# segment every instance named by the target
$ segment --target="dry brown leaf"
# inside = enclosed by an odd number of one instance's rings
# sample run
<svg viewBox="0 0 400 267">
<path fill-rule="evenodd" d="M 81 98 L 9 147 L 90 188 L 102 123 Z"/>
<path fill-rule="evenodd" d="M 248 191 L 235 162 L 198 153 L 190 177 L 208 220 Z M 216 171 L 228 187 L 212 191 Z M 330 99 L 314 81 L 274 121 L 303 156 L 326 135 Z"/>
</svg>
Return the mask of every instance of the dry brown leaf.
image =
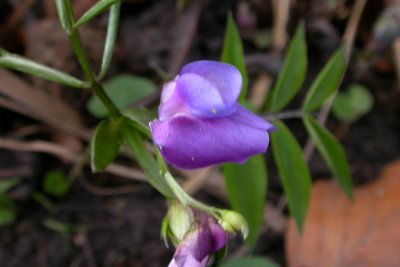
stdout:
<svg viewBox="0 0 400 267">
<path fill-rule="evenodd" d="M 376 267 L 400 267 L 400 160 L 386 166 L 375 182 L 355 190 L 354 194 L 355 198 L 354 204 L 350 202 L 343 193 L 337 184 L 325 181 L 317 182 L 313 187 L 310 208 L 306 220 L 303 234 L 299 235 L 292 220 L 289 225 L 286 236 L 286 250 L 288 267 Z"/>
</svg>

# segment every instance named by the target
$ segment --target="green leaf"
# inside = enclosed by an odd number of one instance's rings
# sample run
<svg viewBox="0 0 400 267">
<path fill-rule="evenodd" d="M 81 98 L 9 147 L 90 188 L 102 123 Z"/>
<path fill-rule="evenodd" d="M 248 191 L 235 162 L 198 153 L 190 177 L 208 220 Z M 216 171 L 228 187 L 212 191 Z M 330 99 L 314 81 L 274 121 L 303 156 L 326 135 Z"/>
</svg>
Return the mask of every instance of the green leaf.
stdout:
<svg viewBox="0 0 400 267">
<path fill-rule="evenodd" d="M 18 55 L 9 53 L 1 49 L 0 54 L 0 67 L 3 67 L 15 70 L 52 81 L 65 85 L 77 88 L 84 88 L 87 86 L 83 81 L 79 80 L 72 76 L 63 72 L 54 69 L 25 58 Z"/>
<path fill-rule="evenodd" d="M 105 43 L 103 56 L 102 61 L 101 70 L 99 74 L 99 80 L 102 80 L 106 74 L 109 68 L 111 61 L 116 41 L 116 38 L 118 30 L 119 19 L 120 13 L 121 1 L 118 0 L 115 4 L 111 6 L 108 23 L 107 29 L 107 33 Z"/>
<path fill-rule="evenodd" d="M 102 121 L 97 127 L 94 134 L 92 141 L 91 148 L 91 164 L 93 172 L 102 171 L 113 161 L 117 154 L 122 143 L 122 140 L 120 132 L 120 128 L 123 118 L 118 118 L 116 119 L 110 119 Z"/>
<path fill-rule="evenodd" d="M 296 94 L 300 89 L 303 83 L 306 74 L 307 66 L 307 53 L 305 37 L 304 23 L 301 23 L 298 27 L 295 34 L 290 43 L 286 55 L 285 61 L 282 69 L 272 91 L 270 106 L 270 111 L 277 112 L 284 108 Z"/>
<path fill-rule="evenodd" d="M 46 175 L 43 182 L 43 188 L 46 193 L 52 195 L 57 196 L 61 196 L 65 195 L 68 191 L 70 187 L 70 185 L 64 174 L 58 171 L 48 171 Z"/>
<path fill-rule="evenodd" d="M 223 49 L 221 59 L 221 61 L 234 65 L 240 71 L 243 80 L 242 85 L 242 89 L 239 98 L 239 102 L 240 102 L 246 99 L 248 81 L 248 77 L 246 69 L 244 62 L 244 56 L 242 42 L 238 30 L 231 13 L 229 13 L 228 16 Z"/>
<path fill-rule="evenodd" d="M 344 122 L 350 123 L 355 121 L 367 113 L 372 109 L 373 105 L 373 98 L 371 94 L 368 89 L 363 86 L 358 84 L 354 84 L 349 87 L 345 92 L 338 92 L 332 106 L 332 112 L 335 117 Z"/>
<path fill-rule="evenodd" d="M 129 75 L 120 75 L 116 76 L 103 84 L 104 90 L 114 103 L 120 110 L 126 108 L 130 104 L 132 104 L 152 94 L 156 91 L 157 86 L 150 80 L 142 77 Z M 103 118 L 108 117 L 109 113 L 107 109 L 96 95 L 92 95 L 87 104 L 88 110 L 95 116 L 99 118 Z"/>
<path fill-rule="evenodd" d="M 352 184 L 350 170 L 343 147 L 329 131 L 318 123 L 311 115 L 306 115 L 303 120 L 305 126 L 307 130 L 319 151 L 325 160 L 325 161 L 337 180 L 350 199 L 354 198 L 353 197 L 352 192 Z"/>
<path fill-rule="evenodd" d="M 76 23 L 75 22 L 74 28 L 76 29 L 80 27 L 100 14 L 105 10 L 109 8 L 109 7 L 117 2 L 117 0 L 100 0 L 90 8 L 83 14 L 81 18 L 80 17 Z"/>
<path fill-rule="evenodd" d="M 11 224 L 15 221 L 16 217 L 16 211 L 13 203 L 8 197 L 4 195 L 0 195 L 0 226 L 6 226 Z"/>
<path fill-rule="evenodd" d="M 319 108 L 324 102 L 327 98 L 333 94 L 338 87 L 340 83 L 346 68 L 345 50 L 342 46 L 330 59 L 314 81 L 309 90 L 307 94 L 303 103 L 302 109 L 307 112 L 311 112 Z"/>
<path fill-rule="evenodd" d="M 71 25 L 70 25 L 68 17 L 64 3 L 64 0 L 55 0 L 55 3 L 57 11 L 59 18 L 60 23 L 64 31 L 70 31 L 71 29 Z"/>
<path fill-rule="evenodd" d="M 274 158 L 277 165 L 280 176 L 288 203 L 289 209 L 295 220 L 299 231 L 303 230 L 303 224 L 308 208 L 310 198 L 311 180 L 308 168 L 304 160 L 301 148 L 293 135 L 283 122 L 279 121 L 274 121 L 274 125 L 277 127 L 277 131 L 271 133 L 273 151 Z"/>
<path fill-rule="evenodd" d="M 150 131 L 149 128 L 149 122 L 155 118 L 148 109 L 140 107 L 138 108 L 130 108 L 126 109 L 121 112 L 123 116 L 130 120 L 133 126 L 149 137 L 151 137 Z"/>
<path fill-rule="evenodd" d="M 272 261 L 267 258 L 261 257 L 253 257 L 249 256 L 247 257 L 237 258 L 229 261 L 224 264 L 222 264 L 222 267 L 279 267 L 279 265 Z"/>
<path fill-rule="evenodd" d="M 20 181 L 18 178 L 12 178 L 10 179 L 0 180 L 0 194 L 4 194 L 17 185 Z"/>
<path fill-rule="evenodd" d="M 130 123 L 124 122 L 121 127 L 121 131 L 124 141 L 127 145 L 130 150 L 138 163 L 144 171 L 150 184 L 166 197 L 170 198 L 173 197 L 173 194 L 165 179 L 160 173 L 157 161 L 155 159 L 146 148 L 145 142 L 139 131 L 136 128 L 132 127 Z"/>
<path fill-rule="evenodd" d="M 265 204 L 267 183 L 267 172 L 264 160 L 262 155 L 257 155 L 248 159 L 243 165 L 228 163 L 223 165 L 223 169 L 228 197 L 233 209 L 237 211 L 243 215 L 247 222 L 249 227 L 249 234 L 246 242 L 251 248 L 255 244 L 262 224 Z"/>
</svg>

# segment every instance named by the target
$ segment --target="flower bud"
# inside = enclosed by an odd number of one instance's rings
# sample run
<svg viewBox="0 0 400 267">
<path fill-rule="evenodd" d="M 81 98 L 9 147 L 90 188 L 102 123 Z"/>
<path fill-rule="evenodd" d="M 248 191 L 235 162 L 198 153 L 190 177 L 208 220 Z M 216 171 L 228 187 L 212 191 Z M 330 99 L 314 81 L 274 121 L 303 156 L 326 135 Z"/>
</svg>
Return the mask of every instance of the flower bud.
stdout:
<svg viewBox="0 0 400 267">
<path fill-rule="evenodd" d="M 219 220 L 219 224 L 222 226 L 225 231 L 230 232 L 240 232 L 242 235 L 244 239 L 246 239 L 248 235 L 249 230 L 247 222 L 243 216 L 239 213 L 234 211 L 228 210 L 223 210 L 219 212 L 221 216 Z"/>
<path fill-rule="evenodd" d="M 194 220 L 193 217 L 193 213 L 191 209 L 183 205 L 177 201 L 172 201 L 170 205 L 167 216 L 169 223 L 169 227 L 173 235 L 174 239 L 178 242 L 180 242 L 188 231 L 189 231 L 192 224 Z"/>
</svg>

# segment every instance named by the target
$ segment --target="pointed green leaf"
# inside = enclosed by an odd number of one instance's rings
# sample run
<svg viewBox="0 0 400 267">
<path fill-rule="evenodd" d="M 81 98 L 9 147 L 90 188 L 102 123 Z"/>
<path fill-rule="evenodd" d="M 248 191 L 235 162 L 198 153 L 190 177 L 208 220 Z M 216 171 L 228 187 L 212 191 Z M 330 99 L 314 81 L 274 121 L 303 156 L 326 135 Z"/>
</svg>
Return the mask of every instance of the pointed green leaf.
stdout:
<svg viewBox="0 0 400 267">
<path fill-rule="evenodd" d="M 115 4 L 111 6 L 108 23 L 107 29 L 107 33 L 105 43 L 103 56 L 102 61 L 101 70 L 99 74 L 99 80 L 102 80 L 106 74 L 109 68 L 111 61 L 116 41 L 117 34 L 118 30 L 119 19 L 120 13 L 121 2 L 122 1 L 118 0 Z"/>
<path fill-rule="evenodd" d="M 123 118 L 119 118 L 117 119 L 111 119 L 102 121 L 97 127 L 94 134 L 92 141 L 91 148 L 91 164 L 93 172 L 102 171 L 113 161 L 117 154 L 122 143 L 122 137 L 121 139 L 120 129 Z"/>
<path fill-rule="evenodd" d="M 170 198 L 174 196 L 170 188 L 166 182 L 164 177 L 160 174 L 160 170 L 157 162 L 147 149 L 145 145 L 145 142 L 139 131 L 133 127 L 128 122 L 124 122 L 121 127 L 121 131 L 123 139 L 132 153 L 138 163 L 144 171 L 150 184 L 166 197 Z"/>
<path fill-rule="evenodd" d="M 4 67 L 26 73 L 52 81 L 65 85 L 77 88 L 85 88 L 86 84 L 82 81 L 81 81 L 70 75 L 60 71 L 35 62 L 15 54 L 12 54 L 0 49 L 0 67 Z"/>
<path fill-rule="evenodd" d="M 285 62 L 272 91 L 270 106 L 270 111 L 277 112 L 284 108 L 296 94 L 300 89 L 303 83 L 306 74 L 307 66 L 307 51 L 305 37 L 304 23 L 301 23 L 298 27 L 295 34 L 290 43 L 286 55 Z"/>
<path fill-rule="evenodd" d="M 316 146 L 323 157 L 329 168 L 349 198 L 352 199 L 352 185 L 350 169 L 346 157 L 344 149 L 341 145 L 336 139 L 327 129 L 321 126 L 311 115 L 306 115 L 303 120 L 305 126 Z"/>
<path fill-rule="evenodd" d="M 142 77 L 129 75 L 118 75 L 103 84 L 104 89 L 107 94 L 119 110 L 126 108 L 130 104 L 132 104 L 152 94 L 157 90 L 157 86 L 150 80 Z M 87 103 L 87 107 L 90 112 L 95 116 L 99 118 L 106 118 L 109 114 L 108 110 L 96 95 L 92 95 L 92 96 Z"/>
<path fill-rule="evenodd" d="M 327 98 L 333 94 L 338 87 L 341 81 L 343 75 L 346 69 L 345 49 L 343 47 L 333 54 L 333 55 L 322 70 L 318 75 L 311 86 L 307 94 L 303 103 L 302 109 L 307 112 L 311 112 L 319 108 L 324 102 Z"/>
<path fill-rule="evenodd" d="M 75 22 L 74 28 L 76 29 L 80 27 L 100 14 L 105 10 L 109 8 L 109 7 L 117 2 L 117 0 L 100 0 L 90 8 L 83 14 L 81 18 L 80 17 L 76 23 Z"/>
<path fill-rule="evenodd" d="M 67 13 L 65 8 L 64 1 L 65 0 L 55 0 L 55 3 L 57 11 L 59 18 L 60 23 L 64 31 L 69 31 L 71 30 L 71 26 L 69 22 Z"/>
<path fill-rule="evenodd" d="M 240 72 L 243 80 L 242 85 L 242 89 L 239 98 L 240 102 L 246 99 L 248 81 L 248 77 L 246 69 L 244 62 L 244 56 L 242 43 L 240 35 L 231 13 L 229 13 L 228 16 L 223 49 L 221 59 L 221 61 L 234 65 Z"/>
<path fill-rule="evenodd" d="M 43 188 L 45 192 L 51 195 L 58 196 L 62 196 L 66 193 L 68 192 L 70 185 L 64 174 L 58 171 L 51 171 L 47 172 L 45 177 L 43 181 Z"/>
<path fill-rule="evenodd" d="M 264 160 L 262 155 L 257 155 L 250 158 L 242 165 L 231 163 L 224 164 L 223 169 L 228 197 L 233 209 L 237 211 L 243 215 L 247 222 L 249 227 L 249 234 L 245 243 L 251 247 L 255 246 L 263 219 L 264 209 L 266 197 L 267 183 L 267 172 Z"/>
<path fill-rule="evenodd" d="M 222 263 L 222 267 L 279 267 L 279 265 L 267 258 L 255 256 L 246 256 L 248 257 L 244 257 L 233 259 L 223 264 Z"/>
<path fill-rule="evenodd" d="M 273 151 L 274 158 L 278 169 L 285 193 L 285 195 L 288 201 L 289 209 L 296 222 L 297 226 L 300 231 L 302 230 L 304 221 L 308 208 L 310 198 L 311 180 L 308 168 L 304 160 L 301 148 L 293 135 L 283 122 L 279 121 L 274 121 L 274 125 L 277 127 L 277 131 L 271 133 Z"/>
</svg>

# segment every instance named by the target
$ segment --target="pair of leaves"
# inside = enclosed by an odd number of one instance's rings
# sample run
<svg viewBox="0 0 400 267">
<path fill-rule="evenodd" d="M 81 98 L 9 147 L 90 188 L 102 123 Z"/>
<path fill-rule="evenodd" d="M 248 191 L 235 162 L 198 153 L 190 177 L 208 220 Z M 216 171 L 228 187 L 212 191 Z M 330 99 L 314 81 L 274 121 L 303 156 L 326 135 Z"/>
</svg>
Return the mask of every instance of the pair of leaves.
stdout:
<svg viewBox="0 0 400 267">
<path fill-rule="evenodd" d="M 330 169 L 348 196 L 352 196 L 352 190 L 350 172 L 343 148 L 330 132 L 316 122 L 308 113 L 316 110 L 335 92 L 340 83 L 346 67 L 345 53 L 343 46 L 332 56 L 313 82 L 307 93 L 302 105 L 302 110 L 306 113 L 303 121 L 307 130 Z M 291 213 L 295 218 L 298 229 L 301 230 L 308 206 L 310 195 L 310 177 L 308 168 L 303 158 L 302 151 L 294 136 L 282 122 L 276 122 L 278 131 L 272 134 L 272 144 L 274 148 L 274 155 L 285 191 Z M 284 65 L 270 97 L 269 107 L 271 111 L 279 111 L 287 105 L 300 89 L 305 78 L 307 63 L 307 54 L 303 23 L 298 28 L 290 43 Z"/>
</svg>

